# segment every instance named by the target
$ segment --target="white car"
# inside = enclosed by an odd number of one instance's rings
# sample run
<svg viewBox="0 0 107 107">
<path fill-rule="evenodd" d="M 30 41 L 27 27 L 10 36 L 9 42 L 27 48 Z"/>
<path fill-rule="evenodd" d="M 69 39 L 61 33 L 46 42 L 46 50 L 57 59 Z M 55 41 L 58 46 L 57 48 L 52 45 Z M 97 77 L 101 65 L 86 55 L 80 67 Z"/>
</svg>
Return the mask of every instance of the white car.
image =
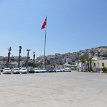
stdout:
<svg viewBox="0 0 107 107">
<path fill-rule="evenodd" d="M 38 68 L 34 68 L 34 72 L 37 73 L 41 73 L 50 72 L 48 70 L 44 68 L 42 69 Z"/>
<path fill-rule="evenodd" d="M 41 69 L 40 68 L 39 73 L 44 73 L 49 72 L 49 70 L 45 68 Z"/>
<path fill-rule="evenodd" d="M 20 68 L 20 73 L 23 74 L 27 74 L 27 70 L 24 66 L 23 68 Z"/>
<path fill-rule="evenodd" d="M 66 67 L 65 70 L 65 72 L 71 72 L 71 69 L 68 67 Z"/>
<path fill-rule="evenodd" d="M 3 74 L 11 74 L 12 72 L 13 71 L 9 68 L 4 68 L 3 70 Z"/>
<path fill-rule="evenodd" d="M 34 68 L 34 72 L 37 73 L 41 72 L 40 71 L 40 69 L 38 68 Z"/>
<path fill-rule="evenodd" d="M 57 72 L 62 72 L 62 70 L 58 68 L 59 69 L 54 70 Z"/>
<path fill-rule="evenodd" d="M 18 68 L 13 68 L 12 73 L 15 74 L 20 74 L 20 69 Z"/>
</svg>

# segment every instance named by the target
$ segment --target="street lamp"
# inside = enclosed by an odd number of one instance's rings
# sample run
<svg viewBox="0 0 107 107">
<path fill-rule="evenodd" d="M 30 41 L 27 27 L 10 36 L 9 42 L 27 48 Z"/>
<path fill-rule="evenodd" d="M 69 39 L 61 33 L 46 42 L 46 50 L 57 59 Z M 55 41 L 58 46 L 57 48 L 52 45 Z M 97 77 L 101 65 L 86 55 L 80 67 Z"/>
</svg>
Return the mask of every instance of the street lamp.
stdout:
<svg viewBox="0 0 107 107">
<path fill-rule="evenodd" d="M 77 71 L 79 72 L 80 67 L 79 66 L 79 57 L 80 59 L 79 55 L 79 51 L 77 54 Z"/>
<path fill-rule="evenodd" d="M 22 46 L 19 46 L 19 58 L 18 63 L 18 67 L 20 67 L 20 62 L 21 52 Z"/>
<path fill-rule="evenodd" d="M 93 50 L 92 52 L 91 50 L 89 53 L 89 71 L 92 72 L 93 71 L 92 66 L 92 57 L 94 54 Z"/>
<path fill-rule="evenodd" d="M 28 65 L 29 55 L 30 49 L 25 50 L 27 51 L 27 58 L 26 63 L 26 67 L 28 67 Z"/>
<path fill-rule="evenodd" d="M 35 52 L 33 52 L 33 61 L 35 64 Z"/>
<path fill-rule="evenodd" d="M 10 54 L 11 48 L 10 46 L 8 50 L 8 54 L 7 65 L 7 69 L 9 66 L 10 56 L 11 52 Z"/>
</svg>

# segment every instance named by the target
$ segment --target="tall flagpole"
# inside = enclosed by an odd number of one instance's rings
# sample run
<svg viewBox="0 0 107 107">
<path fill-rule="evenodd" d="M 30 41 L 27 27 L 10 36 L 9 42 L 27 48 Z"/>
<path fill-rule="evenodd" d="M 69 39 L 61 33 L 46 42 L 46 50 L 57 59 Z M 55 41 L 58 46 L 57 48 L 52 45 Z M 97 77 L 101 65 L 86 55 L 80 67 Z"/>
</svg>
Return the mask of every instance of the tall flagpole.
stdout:
<svg viewBox="0 0 107 107">
<path fill-rule="evenodd" d="M 45 56 L 46 52 L 46 41 L 47 37 L 46 39 L 47 29 L 47 16 L 46 19 L 46 26 L 45 33 L 44 46 L 44 65 L 46 69 L 46 54 Z"/>
</svg>

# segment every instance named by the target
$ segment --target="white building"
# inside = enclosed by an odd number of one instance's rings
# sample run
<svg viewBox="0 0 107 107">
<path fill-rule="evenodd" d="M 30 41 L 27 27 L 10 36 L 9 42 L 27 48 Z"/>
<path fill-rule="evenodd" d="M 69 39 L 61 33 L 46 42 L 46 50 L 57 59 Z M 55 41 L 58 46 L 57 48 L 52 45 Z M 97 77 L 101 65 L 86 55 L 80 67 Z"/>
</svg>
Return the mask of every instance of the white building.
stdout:
<svg viewBox="0 0 107 107">
<path fill-rule="evenodd" d="M 94 71 L 101 72 L 103 67 L 107 67 L 107 59 L 103 57 L 94 57 L 92 58 L 93 62 L 92 60 L 92 66 Z"/>
</svg>

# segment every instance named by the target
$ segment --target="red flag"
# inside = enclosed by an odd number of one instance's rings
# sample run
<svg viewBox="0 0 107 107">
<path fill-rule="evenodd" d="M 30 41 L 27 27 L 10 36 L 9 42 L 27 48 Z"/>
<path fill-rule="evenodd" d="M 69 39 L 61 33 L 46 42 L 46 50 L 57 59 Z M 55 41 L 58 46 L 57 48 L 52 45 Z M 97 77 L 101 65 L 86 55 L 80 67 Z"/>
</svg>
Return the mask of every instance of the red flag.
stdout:
<svg viewBox="0 0 107 107">
<path fill-rule="evenodd" d="M 45 29 L 47 21 L 47 16 L 46 18 L 42 25 L 41 29 Z"/>
</svg>

